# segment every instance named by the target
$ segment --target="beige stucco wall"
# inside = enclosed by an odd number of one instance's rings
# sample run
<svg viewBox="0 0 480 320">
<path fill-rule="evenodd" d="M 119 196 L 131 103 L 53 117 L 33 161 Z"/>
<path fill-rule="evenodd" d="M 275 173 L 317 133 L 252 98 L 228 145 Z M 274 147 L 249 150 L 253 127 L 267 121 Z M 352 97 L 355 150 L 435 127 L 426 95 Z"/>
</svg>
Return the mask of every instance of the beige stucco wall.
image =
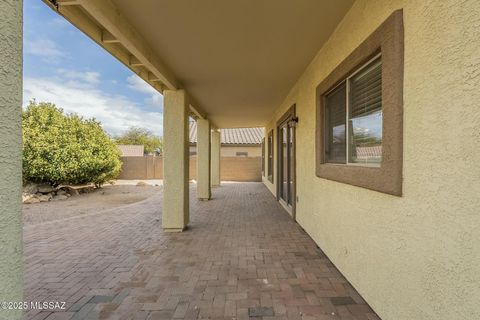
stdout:
<svg viewBox="0 0 480 320">
<path fill-rule="evenodd" d="M 261 157 L 220 157 L 220 177 L 222 182 L 223 181 L 260 182 L 261 180 Z"/>
<path fill-rule="evenodd" d="M 221 156 L 224 157 L 235 157 L 237 152 L 248 152 L 248 157 L 261 157 L 261 147 L 259 146 L 238 146 L 232 147 L 226 146 L 222 146 L 221 149 Z"/>
<path fill-rule="evenodd" d="M 248 157 L 261 157 L 261 146 L 226 146 L 222 145 L 220 150 L 222 158 L 223 157 L 235 157 L 237 152 L 248 152 Z M 196 146 L 190 146 L 190 152 L 196 152 Z"/>
<path fill-rule="evenodd" d="M 300 121 L 297 130 L 297 192 L 297 220 L 374 309 L 383 320 L 425 320 L 480 319 L 480 165 L 480 6 L 480 1 L 386 0 L 358 0 L 290 92 L 265 131 L 269 131 L 281 115 L 295 102 Z M 315 87 L 354 49 L 395 10 L 404 8 L 405 40 L 403 197 L 397 197 L 315 177 Z M 273 193 L 275 186 L 265 182 Z"/>
<path fill-rule="evenodd" d="M 163 179 L 163 158 L 156 156 L 131 156 L 127 157 L 121 157 L 122 167 L 118 179 L 132 179 L 134 180 L 139 179 Z"/>
<path fill-rule="evenodd" d="M 210 124 L 209 120 L 205 119 L 198 119 L 197 122 L 197 186 L 196 190 L 198 199 L 207 200 L 211 198 L 211 185 L 210 181 L 211 175 L 211 135 Z"/>
<path fill-rule="evenodd" d="M 189 221 L 189 154 L 188 150 L 189 122 L 189 104 L 186 92 L 183 90 L 164 90 L 164 114 L 163 118 L 164 138 L 163 173 L 164 176 L 163 189 L 164 196 L 162 218 L 162 226 L 165 231 L 176 232 L 183 230 L 187 225 Z"/>
<path fill-rule="evenodd" d="M 21 124 L 22 80 L 22 1 L 16 0 L 8 0 L 0 2 L 0 135 L 0 267 L 0 301 L 23 301 L 23 273 L 21 195 L 21 155 L 22 147 Z M 22 311 L 12 311 L 0 309 L 0 319 L 21 319 Z"/>
<path fill-rule="evenodd" d="M 211 186 L 219 186 L 221 181 L 220 172 L 220 163 L 221 135 L 219 130 L 212 130 L 211 135 Z"/>
<path fill-rule="evenodd" d="M 219 157 L 220 164 L 219 179 L 223 181 L 261 181 L 261 157 Z M 122 165 L 121 171 L 118 179 L 136 180 L 139 179 L 163 179 L 163 157 L 143 156 L 141 157 L 121 157 Z M 197 156 L 190 156 L 189 165 L 189 179 L 197 180 Z"/>
</svg>

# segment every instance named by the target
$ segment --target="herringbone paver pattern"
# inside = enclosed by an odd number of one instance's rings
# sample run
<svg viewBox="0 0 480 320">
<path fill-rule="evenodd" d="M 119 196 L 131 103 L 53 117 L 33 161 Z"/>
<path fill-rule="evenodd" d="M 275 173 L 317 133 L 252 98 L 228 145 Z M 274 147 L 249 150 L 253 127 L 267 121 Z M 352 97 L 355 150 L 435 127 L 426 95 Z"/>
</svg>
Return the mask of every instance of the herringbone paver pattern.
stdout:
<svg viewBox="0 0 480 320">
<path fill-rule="evenodd" d="M 164 233 L 161 229 L 161 194 L 144 201 L 107 212 L 25 227 L 25 248 L 26 272 L 25 279 L 26 301 L 66 301 L 66 310 L 49 311 L 31 310 L 25 315 L 29 319 L 262 319 L 268 320 L 279 319 L 371 320 L 379 319 L 315 244 L 288 215 L 261 183 L 230 183 L 214 189 L 214 199 L 207 202 L 194 200 L 193 187 L 191 197 L 191 221 L 189 230 L 180 234 Z"/>
</svg>

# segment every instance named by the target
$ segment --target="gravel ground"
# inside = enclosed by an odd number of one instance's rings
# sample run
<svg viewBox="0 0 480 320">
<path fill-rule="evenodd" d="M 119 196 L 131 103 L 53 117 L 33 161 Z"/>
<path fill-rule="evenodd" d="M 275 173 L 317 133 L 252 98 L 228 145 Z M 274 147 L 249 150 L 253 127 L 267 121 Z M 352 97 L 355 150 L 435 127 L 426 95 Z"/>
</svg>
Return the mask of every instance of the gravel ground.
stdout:
<svg viewBox="0 0 480 320">
<path fill-rule="evenodd" d="M 41 223 L 69 218 L 80 215 L 86 214 L 97 213 L 108 210 L 142 201 L 162 191 L 162 186 L 158 186 L 148 185 L 144 186 L 126 185 L 122 184 L 120 185 L 108 185 L 91 193 L 83 194 L 77 196 L 73 196 L 66 200 L 54 201 L 23 205 L 23 217 L 24 225 L 33 225 Z"/>
</svg>

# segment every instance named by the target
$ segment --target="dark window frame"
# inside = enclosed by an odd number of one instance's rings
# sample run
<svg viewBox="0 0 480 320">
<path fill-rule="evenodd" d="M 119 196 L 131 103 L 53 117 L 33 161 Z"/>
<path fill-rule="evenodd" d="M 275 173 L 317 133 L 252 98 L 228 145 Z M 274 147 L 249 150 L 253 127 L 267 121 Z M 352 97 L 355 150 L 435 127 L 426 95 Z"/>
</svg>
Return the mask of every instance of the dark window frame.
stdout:
<svg viewBox="0 0 480 320">
<path fill-rule="evenodd" d="M 276 140 L 277 150 L 276 154 L 277 158 L 277 170 L 276 174 L 277 178 L 276 191 L 276 196 L 278 202 L 281 198 L 281 184 L 283 179 L 281 171 L 282 169 L 283 161 L 282 157 L 283 153 L 282 148 L 282 139 L 280 127 L 287 121 L 291 121 L 296 118 L 296 104 L 293 104 L 283 115 L 276 123 L 277 141 Z M 296 152 L 296 129 L 294 126 L 291 138 L 293 143 L 292 148 L 290 151 L 292 156 L 290 165 L 295 169 L 291 173 L 290 171 L 286 174 L 291 175 L 288 180 L 292 181 L 290 192 L 290 198 L 291 202 L 290 204 L 286 203 L 287 207 L 291 205 L 291 214 L 293 219 L 296 220 Z"/>
<path fill-rule="evenodd" d="M 265 177 L 265 138 L 263 138 L 262 141 L 261 145 L 262 151 L 262 156 L 261 154 L 262 160 L 262 176 Z"/>
<path fill-rule="evenodd" d="M 268 160 L 267 158 L 268 163 L 267 168 L 267 176 L 268 180 L 272 183 L 274 183 L 274 173 L 273 175 L 274 167 L 274 137 L 273 130 L 274 129 L 270 130 L 267 137 L 268 137 L 267 144 L 267 151 Z"/>
<path fill-rule="evenodd" d="M 403 10 L 396 10 L 384 22 L 341 63 L 317 86 L 316 91 L 317 106 L 316 125 L 316 173 L 318 177 L 353 185 L 397 196 L 402 196 L 403 139 L 403 85 L 404 51 Z M 380 52 L 382 56 L 382 107 L 383 115 L 382 134 L 383 138 L 382 145 L 382 159 L 380 167 L 357 166 L 329 163 L 325 161 L 325 143 L 324 139 L 325 125 L 325 95 L 347 78 L 350 74 L 379 54 Z"/>
<path fill-rule="evenodd" d="M 331 163 L 347 165 L 378 167 L 381 164 L 377 162 L 372 162 L 366 163 L 351 161 L 350 157 L 354 139 L 353 133 L 352 132 L 353 128 L 350 128 L 351 122 L 349 114 L 351 110 L 348 102 L 352 97 L 352 80 L 357 74 L 361 74 L 363 70 L 367 69 L 375 63 L 379 63 L 381 67 L 381 53 L 378 54 L 355 70 L 348 74 L 346 78 L 339 82 L 334 88 L 323 94 L 324 98 L 324 109 L 323 111 L 325 115 L 324 120 L 324 155 L 323 155 L 325 163 Z M 332 129 L 329 117 L 332 114 L 331 109 L 339 107 L 339 103 L 342 104 L 341 109 L 343 109 L 342 122 L 344 129 L 343 137 L 344 141 L 342 148 L 340 149 L 342 157 L 340 158 L 331 155 L 336 150 L 331 146 L 329 146 L 332 135 Z M 329 99 L 339 93 L 344 95 L 340 101 L 329 105 Z"/>
</svg>

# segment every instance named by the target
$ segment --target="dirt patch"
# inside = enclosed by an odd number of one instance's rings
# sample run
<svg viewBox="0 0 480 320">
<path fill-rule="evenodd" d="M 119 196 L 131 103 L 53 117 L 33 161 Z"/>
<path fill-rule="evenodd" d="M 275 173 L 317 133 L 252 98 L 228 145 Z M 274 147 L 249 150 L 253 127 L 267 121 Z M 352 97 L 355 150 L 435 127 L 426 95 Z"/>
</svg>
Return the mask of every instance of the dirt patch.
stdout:
<svg viewBox="0 0 480 320">
<path fill-rule="evenodd" d="M 162 186 L 152 186 L 148 185 L 144 186 L 126 185 L 109 185 L 99 189 L 97 189 L 91 193 L 83 194 L 77 196 L 73 196 L 68 199 L 59 201 L 54 201 L 23 205 L 23 217 L 24 225 L 28 225 L 63 219 L 85 214 L 98 213 L 102 211 L 120 207 L 142 201 L 162 191 Z"/>
</svg>

